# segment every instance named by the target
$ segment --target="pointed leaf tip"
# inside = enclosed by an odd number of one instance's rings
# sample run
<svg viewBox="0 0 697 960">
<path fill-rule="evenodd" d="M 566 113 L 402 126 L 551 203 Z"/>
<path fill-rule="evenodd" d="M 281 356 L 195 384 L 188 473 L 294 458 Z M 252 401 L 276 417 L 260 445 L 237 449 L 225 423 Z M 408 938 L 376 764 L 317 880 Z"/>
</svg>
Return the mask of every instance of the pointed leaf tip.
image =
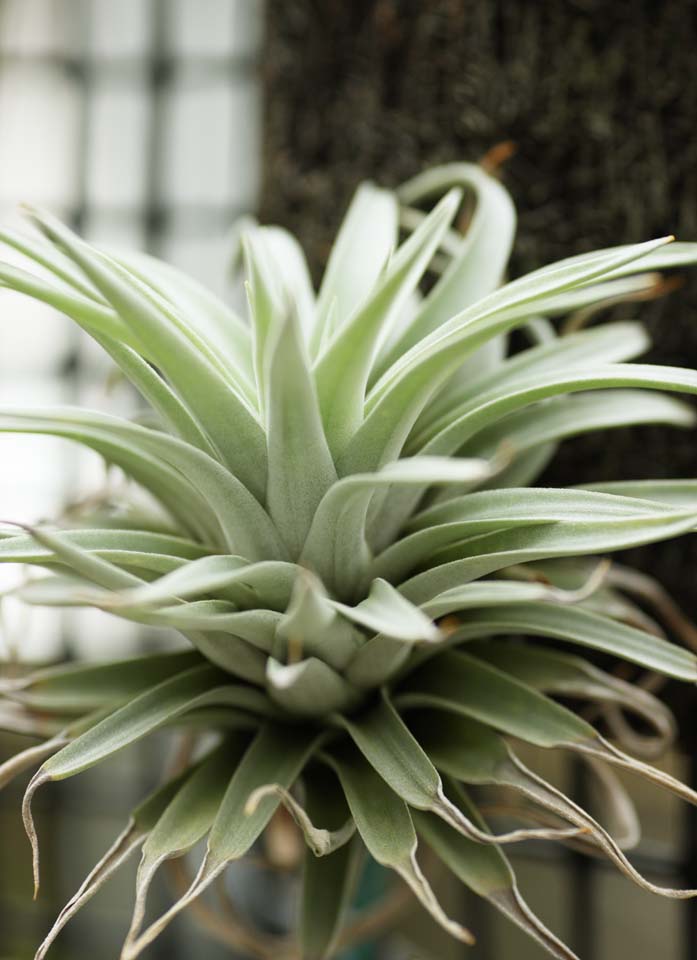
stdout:
<svg viewBox="0 0 697 960">
<path fill-rule="evenodd" d="M 24 794 L 22 805 L 22 818 L 26 834 L 30 842 L 32 851 L 32 866 L 34 886 L 33 893 L 33 899 L 37 900 L 40 884 L 39 843 L 31 806 L 34 795 L 39 787 L 50 780 L 50 776 L 40 769 L 31 780 Z"/>
</svg>

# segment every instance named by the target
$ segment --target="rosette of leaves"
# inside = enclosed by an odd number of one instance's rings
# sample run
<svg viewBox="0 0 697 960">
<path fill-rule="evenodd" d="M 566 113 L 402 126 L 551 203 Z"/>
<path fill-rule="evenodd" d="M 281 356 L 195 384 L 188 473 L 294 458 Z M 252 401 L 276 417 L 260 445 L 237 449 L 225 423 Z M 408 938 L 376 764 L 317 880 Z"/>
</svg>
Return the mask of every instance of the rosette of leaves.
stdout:
<svg viewBox="0 0 697 960">
<path fill-rule="evenodd" d="M 148 406 L 136 421 L 80 408 L 0 408 L 0 430 L 62 437 L 92 449 L 130 479 L 124 495 L 32 528 L 2 527 L 0 560 L 34 565 L 48 572 L 17 590 L 28 604 L 89 606 L 185 637 L 172 651 L 123 661 L 46 668 L 2 681 L 3 726 L 42 738 L 0 767 L 1 781 L 40 763 L 25 794 L 24 814 L 38 886 L 39 848 L 30 806 L 38 787 L 80 773 L 161 728 L 183 731 L 189 746 L 178 769 L 131 814 L 123 832 L 65 907 L 36 955 L 42 958 L 60 929 L 129 855 L 140 851 L 134 914 L 121 957 L 134 959 L 176 915 L 257 844 L 285 806 L 307 842 L 297 937 L 278 941 L 206 908 L 211 931 L 261 957 L 329 958 L 352 937 L 351 893 L 364 853 L 394 872 L 451 935 L 469 944 L 474 934 L 443 911 L 423 869 L 426 848 L 463 882 L 560 959 L 574 957 L 522 900 L 506 850 L 523 838 L 572 843 L 607 859 L 641 887 L 672 898 L 696 893 L 657 887 L 635 870 L 624 851 L 637 837 L 636 823 L 613 768 L 629 770 L 695 804 L 697 794 L 647 762 L 665 750 L 675 733 L 672 717 L 653 692 L 662 678 L 697 680 L 692 629 L 656 583 L 602 558 L 613 551 L 692 532 L 697 522 L 697 482 L 640 481 L 560 490 L 533 486 L 560 441 L 580 433 L 641 423 L 691 428 L 694 412 L 673 394 L 697 394 L 695 371 L 630 362 L 648 347 L 639 323 L 588 324 L 607 306 L 652 295 L 663 270 L 697 262 L 697 245 L 658 240 L 573 257 L 503 283 L 516 220 L 511 200 L 500 184 L 478 167 L 459 163 L 430 171 L 392 192 L 367 184 L 357 189 L 316 293 L 297 242 L 283 230 L 249 225 L 241 242 L 249 302 L 249 323 L 187 276 L 147 256 L 94 249 L 46 213 L 27 210 L 33 230 L 1 236 L 30 262 L 28 268 L 0 266 L 0 282 L 66 313 L 107 352 Z M 601 788 L 601 822 L 522 762 L 518 743 L 580 756 Z M 165 915 L 149 918 L 145 903 L 151 879 L 164 861 L 180 858 L 206 837 L 205 853 L 189 884 Z M 484 820 L 491 794 L 500 794 L 507 816 Z M 636 684 L 613 673 L 615 660 L 635 666 Z M 150 495 L 151 508 L 129 508 L 130 490 Z"/>
</svg>

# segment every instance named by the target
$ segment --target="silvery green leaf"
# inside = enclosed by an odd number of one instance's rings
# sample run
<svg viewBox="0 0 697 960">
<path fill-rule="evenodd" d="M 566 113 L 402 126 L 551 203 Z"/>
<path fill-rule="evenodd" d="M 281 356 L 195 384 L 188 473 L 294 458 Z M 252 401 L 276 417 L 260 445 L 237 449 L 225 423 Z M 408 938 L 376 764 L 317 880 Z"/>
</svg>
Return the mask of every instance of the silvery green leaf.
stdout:
<svg viewBox="0 0 697 960">
<path fill-rule="evenodd" d="M 188 770 L 182 775 L 172 779 L 157 789 L 135 808 L 125 828 L 87 876 L 79 888 L 62 909 L 48 934 L 44 939 L 36 953 L 35 960 L 43 960 L 57 935 L 76 914 L 102 887 L 142 844 L 182 783 L 187 778 Z"/>
<path fill-rule="evenodd" d="M 246 811 L 249 798 L 258 787 L 273 781 L 286 788 L 294 783 L 317 746 L 318 737 L 315 731 L 275 726 L 269 723 L 260 729 L 235 770 L 210 831 L 205 858 L 188 891 L 165 913 L 123 950 L 123 960 L 134 960 L 185 907 L 202 893 L 223 871 L 229 863 L 243 856 L 251 847 L 268 823 L 280 802 L 276 796 L 266 796 L 251 814 Z"/>
<path fill-rule="evenodd" d="M 162 301 L 157 300 L 124 268 L 95 251 L 51 217 L 34 211 L 31 216 L 50 238 L 55 240 L 84 271 L 130 329 L 134 330 L 195 417 L 205 423 L 207 432 L 218 450 L 223 461 L 247 488 L 257 496 L 263 495 L 266 463 L 263 431 L 253 412 L 225 378 L 192 329 L 174 313 L 168 310 Z"/>
<path fill-rule="evenodd" d="M 304 343 L 308 342 L 312 334 L 315 321 L 315 297 L 306 259 L 299 243 L 289 232 L 279 227 L 264 227 L 264 232 L 272 267 L 284 292 L 284 300 L 296 312 L 302 337 Z"/>
<path fill-rule="evenodd" d="M 335 458 L 343 450 L 362 422 L 365 393 L 371 368 L 378 345 L 388 332 L 394 317 L 418 283 L 459 203 L 459 191 L 451 191 L 397 251 L 366 300 L 351 317 L 344 322 L 321 355 L 314 371 L 322 414 L 330 446 Z"/>
<path fill-rule="evenodd" d="M 497 422 L 503 417 L 540 400 L 576 392 L 618 387 L 636 387 L 651 390 L 662 390 L 697 394 L 697 374 L 683 368 L 630 364 L 616 364 L 586 370 L 582 373 L 556 371 L 525 382 L 519 381 L 512 389 L 502 388 L 474 401 L 454 417 L 449 424 L 431 438 L 420 450 L 424 455 L 445 455 L 455 452 L 480 431 Z"/>
<path fill-rule="evenodd" d="M 358 751 L 345 749 L 334 751 L 326 758 L 339 777 L 358 831 L 371 856 L 380 864 L 394 870 L 410 888 L 420 902 L 439 924 L 452 935 L 463 942 L 472 944 L 474 939 L 471 933 L 446 915 L 421 870 L 416 859 L 417 839 L 407 804 L 388 785 Z"/>
<path fill-rule="evenodd" d="M 207 548 L 184 537 L 179 537 L 144 531 L 114 528 L 60 529 L 61 539 L 79 546 L 116 565 L 143 567 L 147 565 L 146 558 L 167 557 L 174 561 L 195 560 L 205 555 Z M 9 531 L 0 531 L 0 562 L 37 564 L 49 566 L 61 562 L 55 553 L 37 542 L 31 534 L 17 534 Z"/>
<path fill-rule="evenodd" d="M 668 398 L 637 395 L 637 405 L 622 404 L 622 391 L 616 390 L 614 403 L 601 408 L 602 398 L 598 398 L 594 415 L 581 405 L 578 414 L 574 405 L 586 397 L 565 397 L 550 400 L 505 417 L 490 428 L 479 433 L 458 451 L 467 455 L 485 450 L 491 456 L 504 446 L 513 463 L 483 486 L 507 487 L 525 485 L 532 481 L 552 454 L 553 448 L 537 451 L 520 464 L 520 456 L 531 447 L 598 427 L 612 427 L 655 420 L 689 426 L 694 416 L 687 406 Z M 591 362 L 626 360 L 647 349 L 648 339 L 639 324 L 620 323 L 553 340 L 513 356 L 492 374 L 474 375 L 459 378 L 457 391 L 448 385 L 425 410 L 415 425 L 405 447 L 405 452 L 425 450 L 429 440 L 448 428 L 474 402 L 479 403 L 500 393 L 502 383 L 510 393 L 516 385 L 544 375 L 577 369 L 583 372 Z M 425 490 L 396 491 L 387 498 L 375 520 L 379 546 L 391 542 L 417 506 Z M 518 420 L 527 416 L 531 426 L 528 436 L 520 437 L 516 430 Z M 458 492 L 456 488 L 437 492 L 434 500 L 448 499 Z M 549 412 L 555 409 L 559 412 L 556 418 Z M 600 410 L 607 412 L 604 421 Z"/>
<path fill-rule="evenodd" d="M 144 921 L 147 895 L 156 872 L 165 860 L 183 855 L 207 834 L 216 817 L 229 782 L 248 745 L 249 738 L 239 733 L 234 736 L 228 735 L 223 743 L 201 760 L 174 794 L 153 824 L 143 844 L 141 858 L 136 879 L 136 896 L 133 915 L 124 946 L 128 948 L 137 937 Z"/>
<path fill-rule="evenodd" d="M 697 681 L 697 658 L 692 652 L 640 630 L 576 607 L 556 607 L 540 601 L 524 601 L 517 603 L 504 603 L 463 613 L 461 624 L 449 639 L 452 643 L 472 637 L 491 637 L 518 633 L 530 636 L 545 636 L 600 650 L 666 675 L 693 682 Z"/>
<path fill-rule="evenodd" d="M 697 514 L 688 511 L 667 513 L 659 505 L 655 513 L 614 519 L 588 520 L 584 525 L 559 521 L 545 525 L 529 526 L 480 536 L 446 549 L 433 557 L 433 562 L 438 564 L 404 582 L 399 589 L 413 602 L 422 604 L 443 591 L 502 569 L 510 565 L 548 558 L 579 555 L 600 554 L 678 536 L 693 529 L 697 520 Z"/>
<path fill-rule="evenodd" d="M 349 618 L 340 615 L 340 604 L 330 598 L 319 579 L 308 570 L 298 569 L 299 574 L 295 581 L 293 592 L 284 615 L 277 628 L 277 636 L 286 642 L 287 649 L 291 658 L 301 658 L 309 655 L 319 657 L 335 670 L 342 671 L 352 659 L 360 643 L 360 634 Z"/>
<path fill-rule="evenodd" d="M 131 331 L 111 307 L 101 302 L 97 302 L 83 293 L 55 286 L 49 282 L 13 264 L 0 262 L 0 286 L 16 291 L 48 305 L 71 318 L 90 334 L 109 338 L 147 355 L 147 351 L 135 332 Z"/>
<path fill-rule="evenodd" d="M 219 362 L 225 365 L 233 374 L 236 386 L 251 403 L 257 402 L 254 388 L 249 330 L 236 314 L 207 288 L 182 271 L 163 261 L 142 252 L 108 250 L 108 254 L 162 297 L 170 302 L 180 315 L 186 317 L 188 322 L 194 326 L 198 335 L 211 346 Z"/>
<path fill-rule="evenodd" d="M 378 281 L 380 274 L 397 243 L 398 221 L 398 205 L 394 194 L 365 182 L 359 186 L 351 202 L 336 238 L 324 273 L 317 300 L 317 319 L 312 341 L 315 354 L 337 328 L 341 328 L 366 299 Z"/>
<path fill-rule="evenodd" d="M 0 264 L 0 284 L 44 302 L 66 314 L 83 328 L 111 357 L 123 373 L 177 435 L 209 453 L 214 453 L 211 443 L 186 406 L 145 358 L 149 353 L 109 307 L 85 298 L 78 294 L 54 289 L 43 281 L 9 265 Z"/>
<path fill-rule="evenodd" d="M 686 242 L 673 242 L 668 246 L 656 249 L 643 257 L 640 266 L 642 271 L 658 271 L 679 268 L 683 266 L 690 266 L 697 263 L 697 244 Z M 633 266 L 629 263 L 612 270 L 610 278 L 625 276 L 630 273 L 634 272 Z"/>
<path fill-rule="evenodd" d="M 322 660 L 316 657 L 310 657 L 294 662 L 283 664 L 269 656 L 266 667 L 266 688 L 271 700 L 293 715 L 309 717 L 321 717 L 333 712 L 351 709 L 359 698 L 358 692 L 344 677 Z"/>
<path fill-rule="evenodd" d="M 585 489 L 622 496 L 649 500 L 679 508 L 692 508 L 697 502 L 697 481 L 689 479 L 679 480 L 659 480 L 619 481 L 613 481 L 583 485 L 578 489 Z"/>
<path fill-rule="evenodd" d="M 212 594 L 243 607 L 253 607 L 263 605 L 272 609 L 284 610 L 289 601 L 292 589 L 298 573 L 298 568 L 291 564 L 280 561 L 266 561 L 250 564 L 244 558 L 230 555 L 214 555 L 194 559 L 159 578 L 149 583 L 121 593 L 120 597 L 114 601 L 114 608 L 120 603 L 126 606 L 150 606 Z"/>
<path fill-rule="evenodd" d="M 96 663 L 72 664 L 39 669 L 5 684 L 2 688 L 3 695 L 18 701 L 35 710 L 69 714 L 99 709 L 106 703 L 123 702 L 151 686 L 200 663 L 200 656 L 189 650 L 181 652 L 143 655 L 130 659 Z"/>
<path fill-rule="evenodd" d="M 242 246 L 247 276 L 246 287 L 249 304 L 252 334 L 253 363 L 257 396 L 257 406 L 263 415 L 265 407 L 267 390 L 266 375 L 266 357 L 269 337 L 281 320 L 283 313 L 289 309 L 290 305 L 283 302 L 283 292 L 279 281 L 274 273 L 265 230 L 254 227 L 245 230 L 242 236 Z"/>
<path fill-rule="evenodd" d="M 426 403 L 457 369 L 467 355 L 496 335 L 516 327 L 527 314 L 535 312 L 538 302 L 548 295 L 585 284 L 627 263 L 637 260 L 667 241 L 661 240 L 616 249 L 604 254 L 591 254 L 553 265 L 507 285 L 444 324 L 409 351 L 380 379 L 367 399 L 365 419 L 337 461 L 338 472 L 342 475 L 374 469 L 376 464 L 397 455 Z"/>
<path fill-rule="evenodd" d="M 458 384 L 457 390 L 445 389 L 427 407 L 419 418 L 409 439 L 409 445 L 417 448 L 423 444 L 426 438 L 451 421 L 459 407 L 500 387 L 503 381 L 509 387 L 534 375 L 572 369 L 585 369 L 589 363 L 613 363 L 626 361 L 646 351 L 650 344 L 644 328 L 639 323 L 619 322 L 549 340 L 506 359 L 500 370 L 493 372 L 482 372 Z"/>
<path fill-rule="evenodd" d="M 328 857 L 347 844 L 356 831 L 356 826 L 350 816 L 344 802 L 345 813 L 342 822 L 332 829 L 315 825 L 308 811 L 288 790 L 276 783 L 267 783 L 250 794 L 246 809 L 252 814 L 266 796 L 277 796 L 300 830 L 309 849 L 315 857 Z M 315 802 L 314 806 L 318 806 L 318 798 L 315 794 Z M 307 790 L 307 776 L 304 781 Z"/>
<path fill-rule="evenodd" d="M 77 291 L 87 298 L 103 304 L 104 300 L 96 289 L 64 254 L 42 236 L 5 227 L 0 229 L 0 242 L 21 254 L 24 258 L 50 274 L 64 286 Z"/>
<path fill-rule="evenodd" d="M 522 539 L 527 528 L 564 523 L 571 525 L 576 536 L 587 530 L 598 531 L 601 520 L 607 520 L 607 532 L 624 520 L 647 518 L 662 515 L 669 519 L 671 512 L 655 502 L 616 496 L 585 496 L 579 491 L 550 488 L 513 489 L 473 492 L 432 506 L 416 514 L 405 526 L 402 537 L 376 557 L 371 568 L 372 572 L 398 582 L 420 565 L 435 567 L 449 559 L 448 549 L 460 556 L 467 555 L 466 543 L 472 542 L 482 556 L 486 551 L 482 548 L 490 541 L 482 539 L 488 533 L 493 540 L 499 532 L 520 530 Z M 679 517 L 678 512 L 673 510 L 672 517 Z"/>
<path fill-rule="evenodd" d="M 277 330 L 270 334 L 268 350 L 267 436 L 268 458 L 267 501 L 269 513 L 284 540 L 292 558 L 296 558 L 301 552 L 320 502 L 337 478 L 322 421 L 316 391 L 295 313 L 291 311 L 283 317 Z"/>
<path fill-rule="evenodd" d="M 468 717 L 511 736 L 544 748 L 561 747 L 604 760 L 620 768 L 629 770 L 659 785 L 692 804 L 697 804 L 697 793 L 665 772 L 629 756 L 601 737 L 589 723 L 571 711 L 504 672 L 460 651 L 444 653 L 436 662 L 430 661 L 421 666 L 403 682 L 395 699 L 398 708 L 435 707 Z"/>
<path fill-rule="evenodd" d="M 386 358 L 384 368 L 451 317 L 495 290 L 503 278 L 511 248 L 515 229 L 515 209 L 506 190 L 480 167 L 472 164 L 448 164 L 431 170 L 403 184 L 399 191 L 401 202 L 411 204 L 458 185 L 474 195 L 474 213 L 448 267 L 427 297 L 413 321 Z"/>
<path fill-rule="evenodd" d="M 346 677 L 352 684 L 360 689 L 371 689 L 381 686 L 389 681 L 410 658 L 412 651 L 412 645 L 385 634 L 380 634 L 365 641 L 346 668 Z"/>
<path fill-rule="evenodd" d="M 316 856 L 309 845 L 305 855 L 303 867 L 298 939 L 304 960 L 327 960 L 333 955 L 358 877 L 364 851 L 355 833 L 351 840 L 323 856 Z M 325 825 L 332 836 L 346 831 L 348 825 L 355 829 L 342 788 L 334 774 L 324 766 L 317 765 L 307 770 L 303 778 L 306 790 L 306 808 L 308 816 Z"/>
<path fill-rule="evenodd" d="M 675 721 L 669 709 L 655 696 L 640 686 L 620 679 L 578 656 L 529 644 L 523 645 L 489 641 L 469 645 L 468 650 L 480 658 L 502 669 L 527 685 L 548 694 L 570 698 L 578 698 L 606 705 L 611 705 L 634 714 L 653 733 L 649 735 L 635 732 L 629 727 L 611 730 L 619 744 L 629 752 L 645 757 L 661 757 L 673 741 L 676 731 Z M 630 731 L 631 735 L 625 743 L 624 735 Z"/>
<path fill-rule="evenodd" d="M 520 894 L 512 868 L 502 851 L 496 847 L 476 843 L 459 834 L 446 824 L 431 815 L 417 812 L 413 816 L 418 833 L 457 877 L 478 895 L 486 899 L 507 918 L 520 927 L 543 947 L 546 952 L 559 960 L 578 960 L 575 954 L 551 933 L 527 905 Z M 461 811 L 477 821 L 480 828 L 486 828 L 475 807 L 461 786 L 452 785 L 450 789 L 451 800 Z"/>
<path fill-rule="evenodd" d="M 225 684 L 225 675 L 212 666 L 202 665 L 187 670 L 150 688 L 79 735 L 45 762 L 32 779 L 26 791 L 23 806 L 25 828 L 32 845 L 35 888 L 39 887 L 39 848 L 31 810 L 32 799 L 37 789 L 47 782 L 74 776 L 135 741 L 193 710 L 210 705 L 226 705 L 234 710 L 268 713 L 267 702 L 260 692 L 248 686 Z"/>
<path fill-rule="evenodd" d="M 621 389 L 555 398 L 543 404 L 524 409 L 501 420 L 493 427 L 480 432 L 467 446 L 467 455 L 492 456 L 504 441 L 509 442 L 517 457 L 522 452 L 551 441 L 555 442 L 590 431 L 611 429 L 645 423 L 661 423 L 688 428 L 694 426 L 695 412 L 686 404 L 664 395 Z"/>
<path fill-rule="evenodd" d="M 316 512 L 300 561 L 321 572 L 323 580 L 341 596 L 350 598 L 359 581 L 367 575 L 371 554 L 366 539 L 366 521 L 371 500 L 376 490 L 393 486 L 420 486 L 430 483 L 474 483 L 491 475 L 493 467 L 488 461 L 445 458 L 408 458 L 386 464 L 376 473 L 355 475 L 344 478 L 333 485 L 325 495 Z"/>
<path fill-rule="evenodd" d="M 493 729 L 463 716 L 450 716 L 445 724 L 443 714 L 439 712 L 420 711 L 415 716 L 412 726 L 425 743 L 437 767 L 450 776 L 471 785 L 492 785 L 514 790 L 539 805 L 586 830 L 593 840 L 622 872 L 644 889 L 670 898 L 685 899 L 693 897 L 697 891 L 670 889 L 650 883 L 629 862 L 615 839 L 591 816 L 562 792 L 526 767 L 507 743 Z M 440 731 L 440 737 L 433 736 L 436 729 Z"/>
<path fill-rule="evenodd" d="M 482 830 L 452 804 L 445 795 L 438 772 L 389 701 L 385 697 L 379 704 L 356 715 L 339 717 L 337 721 L 347 730 L 355 744 L 371 765 L 396 794 L 411 807 L 431 812 L 448 823 L 457 831 L 479 843 L 514 842 L 533 838 L 550 839 L 573 835 L 574 831 L 521 829 L 497 836 L 493 836 Z"/>
<path fill-rule="evenodd" d="M 220 464 L 199 450 L 172 437 L 117 418 L 73 408 L 58 408 L 30 410 L 3 408 L 0 412 L 0 432 L 44 433 L 76 440 L 96 450 L 123 468 L 146 486 L 180 517 L 207 518 L 213 515 L 212 530 L 207 539 L 215 543 L 222 535 L 232 543 L 234 537 L 238 552 L 250 560 L 282 558 L 284 549 L 277 532 L 265 510 L 246 488 Z M 192 503 L 196 503 L 196 511 L 191 510 Z"/>
<path fill-rule="evenodd" d="M 247 681 L 257 686 L 264 686 L 266 664 L 264 652 L 235 634 L 204 630 L 199 631 L 190 629 L 184 632 L 199 652 L 209 661 L 233 676 Z"/>
<path fill-rule="evenodd" d="M 404 598 L 390 583 L 382 579 L 375 579 L 371 584 L 367 599 L 353 607 L 335 601 L 333 605 L 342 615 L 374 633 L 381 633 L 410 643 L 425 642 L 437 642 L 440 638 L 439 631 L 430 618 L 417 607 Z"/>
</svg>

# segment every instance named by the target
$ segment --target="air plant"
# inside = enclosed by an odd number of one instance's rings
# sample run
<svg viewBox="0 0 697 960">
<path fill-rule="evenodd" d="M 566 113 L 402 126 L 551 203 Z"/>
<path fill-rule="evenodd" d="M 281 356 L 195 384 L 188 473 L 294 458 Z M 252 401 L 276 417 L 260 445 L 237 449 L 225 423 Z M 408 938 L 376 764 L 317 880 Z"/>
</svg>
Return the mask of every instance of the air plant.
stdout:
<svg viewBox="0 0 697 960">
<path fill-rule="evenodd" d="M 120 497 L 68 515 L 55 524 L 1 527 L 0 560 L 47 570 L 16 590 L 28 604 L 87 606 L 184 636 L 169 651 L 116 662 L 49 667 L 2 680 L 2 724 L 42 740 L 0 766 L 0 783 L 40 763 L 25 793 L 24 818 L 39 883 L 39 846 L 30 808 L 38 787 L 79 774 L 160 728 L 185 736 L 179 767 L 132 813 L 123 831 L 61 913 L 35 956 L 42 958 L 60 930 L 130 854 L 140 851 L 134 912 L 121 957 L 132 960 L 188 905 L 205 910 L 211 932 L 259 957 L 329 958 L 352 937 L 352 890 L 365 854 L 396 873 L 437 922 L 465 944 L 475 939 L 465 925 L 445 914 L 422 867 L 424 849 L 558 959 L 575 955 L 528 909 L 505 851 L 524 838 L 569 843 L 606 858 L 641 887 L 675 899 L 697 894 L 655 886 L 633 867 L 624 850 L 637 834 L 613 768 L 631 771 L 694 804 L 697 793 L 648 763 L 672 743 L 674 720 L 651 689 L 654 676 L 696 681 L 697 659 L 679 640 L 693 637 L 683 617 L 653 580 L 603 559 L 610 552 L 690 533 L 697 523 L 697 481 L 636 481 L 557 489 L 533 486 L 561 440 L 584 432 L 650 422 L 688 429 L 694 411 L 669 393 L 697 394 L 697 373 L 688 369 L 628 363 L 648 346 L 645 330 L 635 321 L 588 325 L 608 304 L 646 297 L 658 284 L 658 271 L 697 262 L 697 246 L 664 239 L 578 255 L 503 283 L 516 223 L 511 199 L 498 181 L 474 165 L 454 164 L 431 170 L 394 191 L 360 185 L 343 222 L 317 294 L 297 242 L 282 229 L 249 225 L 241 241 L 248 286 L 249 323 L 187 276 L 148 256 L 92 248 L 47 213 L 26 211 L 36 231 L 1 234 L 35 269 L 1 265 L 0 282 L 64 312 L 103 347 L 149 408 L 133 421 L 77 407 L 0 409 L 0 431 L 62 437 L 90 448 L 130 479 Z M 197 900 L 230 865 L 256 849 L 285 807 L 306 842 L 296 938 L 273 939 Z M 574 754 L 603 788 L 603 824 L 522 761 L 518 744 Z M 176 902 L 160 917 L 147 918 L 147 889 L 161 865 L 188 852 L 206 837 L 205 854 Z M 611 672 L 617 660 L 645 671 L 636 683 Z M 485 818 L 492 790 L 503 798 L 507 815 Z"/>
</svg>

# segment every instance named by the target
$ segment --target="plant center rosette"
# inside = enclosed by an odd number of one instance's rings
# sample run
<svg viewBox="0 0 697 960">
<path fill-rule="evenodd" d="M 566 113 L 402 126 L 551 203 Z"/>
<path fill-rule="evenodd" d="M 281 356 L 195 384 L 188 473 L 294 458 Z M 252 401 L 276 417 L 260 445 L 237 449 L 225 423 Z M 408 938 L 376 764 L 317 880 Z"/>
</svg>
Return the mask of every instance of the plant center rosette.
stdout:
<svg viewBox="0 0 697 960">
<path fill-rule="evenodd" d="M 208 921 L 212 932 L 260 957 L 327 958 L 352 938 L 352 889 L 365 854 L 394 871 L 446 931 L 468 944 L 473 933 L 442 910 L 422 866 L 426 847 L 463 882 L 560 959 L 575 956 L 525 905 L 505 851 L 523 838 L 571 843 L 606 857 L 637 884 L 664 896 L 686 898 L 696 892 L 659 888 L 638 873 L 624 851 L 638 836 L 616 769 L 628 769 L 694 804 L 695 792 L 650 765 L 674 739 L 674 720 L 655 694 L 660 679 L 697 680 L 694 629 L 656 583 L 604 558 L 613 551 L 690 533 L 697 522 L 697 481 L 640 481 L 561 489 L 534 486 L 559 443 L 583 432 L 649 423 L 690 429 L 695 414 L 672 393 L 697 394 L 695 371 L 629 362 L 647 349 L 647 334 L 635 321 L 588 325 L 610 304 L 647 297 L 660 288 L 660 271 L 697 262 L 697 245 L 659 240 L 577 256 L 503 283 L 515 225 L 513 205 L 499 182 L 474 165 L 454 164 L 429 171 L 394 192 L 361 185 L 344 219 L 317 293 L 296 240 L 281 229 L 249 225 L 240 240 L 249 301 L 248 322 L 190 278 L 149 256 L 92 248 L 47 214 L 29 209 L 29 232 L 0 231 L 0 239 L 28 262 L 26 268 L 0 263 L 0 283 L 66 313 L 106 351 L 147 407 L 134 421 L 81 408 L 0 408 L 0 431 L 56 436 L 89 447 L 126 478 L 122 486 L 47 525 L 1 528 L 0 561 L 33 565 L 47 572 L 15 591 L 29 604 L 93 607 L 141 625 L 172 628 L 172 647 L 137 659 L 46 668 L 2 680 L 2 725 L 40 739 L 0 767 L 0 784 L 39 764 L 25 795 L 24 818 L 39 879 L 39 847 L 30 807 L 41 785 L 78 774 L 163 727 L 185 738 L 179 766 L 132 813 L 122 833 L 65 907 L 36 955 L 41 959 L 64 925 L 130 855 L 140 850 L 134 914 L 121 957 L 134 959 L 186 905 L 201 909 L 200 895 L 234 862 L 249 853 L 284 806 L 307 843 L 296 938 L 273 939 L 226 915 Z M 603 824 L 524 763 L 517 753 L 519 743 L 576 754 L 603 788 Z M 184 855 L 206 837 L 205 853 L 178 899 L 162 917 L 147 917 L 145 898 L 161 864 Z M 484 820 L 481 787 L 506 797 L 506 817 Z M 620 679 L 611 666 L 621 660 L 633 665 L 636 682 Z M 522 346 L 512 353 L 507 339 L 514 329 Z"/>
</svg>

